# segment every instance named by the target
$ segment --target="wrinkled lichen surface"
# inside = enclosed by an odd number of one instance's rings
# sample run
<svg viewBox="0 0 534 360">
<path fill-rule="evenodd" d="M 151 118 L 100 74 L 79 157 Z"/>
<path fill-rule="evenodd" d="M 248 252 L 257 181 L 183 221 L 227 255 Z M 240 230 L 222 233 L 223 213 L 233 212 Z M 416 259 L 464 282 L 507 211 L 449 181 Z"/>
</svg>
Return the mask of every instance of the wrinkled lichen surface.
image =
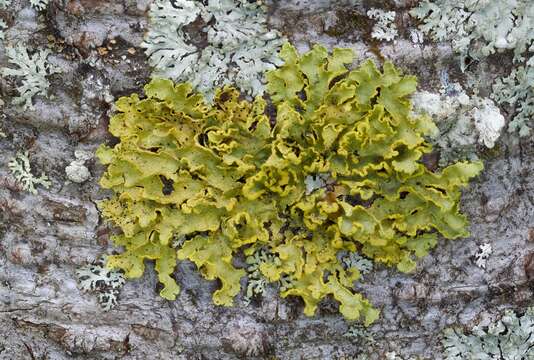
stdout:
<svg viewBox="0 0 534 360">
<path fill-rule="evenodd" d="M 360 275 L 358 269 L 343 267 L 338 255 L 344 251 L 357 252 L 404 272 L 411 272 L 417 266 L 413 258 L 425 256 L 436 245 L 438 233 L 449 239 L 467 236 L 467 220 L 459 211 L 460 189 L 484 168 L 482 163 L 459 162 L 436 172 L 429 171 L 420 160 L 433 149 L 423 137 L 437 130 L 429 117 L 410 114 L 411 103 L 405 99 L 415 90 L 416 78 L 402 75 L 391 63 L 386 62 L 381 73 L 370 60 L 350 72 L 345 66 L 354 60 L 351 50 L 335 48 L 330 56 L 325 48 L 318 45 L 300 56 L 292 45 L 286 43 L 279 55 L 286 62 L 278 69 L 267 73 L 267 88 L 275 110 L 273 126 L 266 110 L 267 102 L 259 96 L 252 102 L 239 100 L 239 91 L 230 87 L 217 90 L 213 107 L 187 83 L 174 84 L 171 80 L 155 79 L 145 86 L 146 100 L 136 94 L 119 99 L 116 104 L 118 114 L 110 119 L 110 131 L 122 141 L 113 148 L 103 145 L 97 152 L 100 161 L 109 167 L 100 182 L 103 187 L 113 189 L 117 195 L 100 203 L 101 214 L 121 227 L 123 234 L 111 237 L 114 243 L 125 248 L 123 253 L 109 257 L 108 266 L 123 269 L 128 277 L 137 278 L 144 273 L 144 259 L 154 260 L 159 279 L 164 286 L 160 294 L 172 301 L 180 290 L 172 276 L 176 261 L 188 259 L 196 264 L 207 280 L 219 279 L 222 285 L 213 295 L 214 304 L 230 306 L 240 290 L 240 280 L 246 273 L 233 265 L 236 255 L 243 253 L 249 255 L 261 249 L 273 254 L 273 259 L 260 265 L 259 270 L 271 283 L 285 278 L 288 284 L 281 292 L 281 296 L 300 296 L 304 302 L 306 315 L 314 315 L 320 301 L 329 294 L 340 303 L 339 310 L 347 320 L 357 320 L 361 314 L 367 326 L 377 318 L 379 312 L 351 288 Z M 329 178 L 328 185 L 308 192 L 305 179 L 319 174 Z M 181 245 L 174 247 L 171 238 L 185 238 Z"/>
<path fill-rule="evenodd" d="M 6 9 L 0 0 L 0 16 L 7 25 L 0 49 L 0 67 L 12 67 L 4 47 L 21 43 L 32 50 L 50 48 L 49 63 L 62 68 L 62 72 L 49 75 L 48 99 L 40 94 L 33 97 L 34 110 L 25 110 L 12 102 L 19 95 L 17 77 L 1 77 L 0 86 L 3 107 L 0 125 L 0 173 L 0 359 L 204 359 L 352 359 L 363 353 L 374 360 L 388 357 L 444 359 L 442 336 L 447 328 L 461 329 L 467 337 L 477 325 L 486 333 L 510 308 L 520 318 L 532 304 L 534 269 L 534 164 L 534 145 L 531 138 L 503 131 L 492 149 L 474 144 L 474 152 L 484 163 L 484 170 L 463 193 L 459 208 L 470 220 L 470 236 L 457 242 L 440 239 L 429 255 L 419 260 L 414 273 L 406 274 L 378 263 L 356 288 L 382 315 L 367 331 L 373 336 L 346 336 L 351 325 L 339 313 L 338 302 L 327 298 L 319 303 L 314 318 L 303 315 L 304 304 L 297 298 L 280 299 L 276 287 L 268 285 L 262 295 L 245 306 L 243 292 L 236 296 L 233 308 L 214 305 L 211 297 L 221 284 L 203 279 L 192 262 L 181 261 L 173 275 L 182 292 L 173 302 L 160 298 L 157 273 L 148 261 L 146 275 L 123 285 L 116 308 L 104 312 L 93 294 L 80 292 L 75 271 L 114 250 L 110 238 L 116 231 L 101 220 L 96 203 L 113 195 L 96 184 L 106 169 L 93 158 L 84 162 L 92 177 L 81 183 L 68 181 L 65 168 L 76 160 L 75 151 L 95 151 L 100 143 L 116 144 L 108 129 L 114 99 L 141 91 L 153 72 L 140 45 L 147 28 L 149 1 L 49 0 L 46 10 L 36 11 L 27 0 L 12 0 Z M 418 90 L 439 93 L 445 73 L 452 82 L 458 82 L 473 95 L 472 88 L 478 88 L 478 96 L 490 99 L 496 78 L 506 78 L 516 67 L 513 50 L 504 50 L 473 61 L 462 74 L 457 54 L 448 42 L 438 43 L 424 37 L 423 43 L 411 41 L 419 22 L 408 14 L 415 5 L 413 1 L 296 1 L 267 2 L 270 26 L 281 32 L 302 52 L 319 42 L 331 50 L 335 47 L 353 48 L 361 59 L 372 57 L 380 65 L 385 57 L 406 73 L 418 75 Z M 25 192 L 7 167 L 10 160 L 27 150 L 33 176 L 45 174 L 51 182 L 49 189 L 37 185 L 37 195 Z M 373 24 L 365 14 L 372 7 L 396 12 L 397 42 L 379 42 L 371 36 Z M 482 244 L 492 244 L 484 269 L 476 265 L 476 255 Z M 432 152 L 422 159 L 429 168 L 439 169 L 439 152 Z M 498 105 L 508 124 L 514 118 L 515 110 L 506 103 Z M 235 266 L 246 268 L 246 259 L 239 259 Z M 311 191 L 320 179 L 308 181 Z"/>
</svg>

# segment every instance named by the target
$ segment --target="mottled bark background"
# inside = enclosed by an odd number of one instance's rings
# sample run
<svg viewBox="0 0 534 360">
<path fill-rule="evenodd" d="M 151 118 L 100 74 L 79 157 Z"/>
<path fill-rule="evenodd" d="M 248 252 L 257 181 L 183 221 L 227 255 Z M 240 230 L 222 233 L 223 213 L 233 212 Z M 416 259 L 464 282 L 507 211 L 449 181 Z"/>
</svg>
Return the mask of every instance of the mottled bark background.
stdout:
<svg viewBox="0 0 534 360">
<path fill-rule="evenodd" d="M 5 103 L 1 127 L 7 136 L 0 139 L 0 359 L 351 359 L 362 353 L 381 360 L 391 350 L 406 358 L 413 355 L 431 359 L 441 359 L 439 336 L 444 328 L 455 324 L 467 328 L 494 320 L 506 307 L 521 311 L 533 303 L 534 283 L 534 152 L 533 140 L 504 132 L 492 151 L 480 147 L 478 155 L 485 160 L 485 171 L 465 190 L 461 207 L 471 220 L 471 237 L 453 241 L 441 240 L 431 254 L 419 262 L 416 272 L 407 275 L 379 265 L 359 288 L 381 312 L 381 317 L 370 329 L 375 343 L 343 336 L 349 326 L 337 312 L 335 301 L 323 301 L 315 318 L 304 317 L 300 300 L 279 298 L 273 286 L 262 299 L 245 306 L 240 295 L 232 308 L 217 307 L 211 303 L 211 294 L 218 284 L 202 279 L 192 263 L 180 262 L 175 276 L 183 291 L 175 302 L 159 298 L 156 276 L 150 264 L 143 278 L 125 283 L 117 308 L 105 313 L 91 294 L 82 294 L 77 287 L 75 269 L 112 250 L 107 227 L 100 218 L 94 202 L 109 195 L 96 184 L 104 168 L 93 159 L 87 163 L 92 177 L 82 185 L 66 182 L 65 168 L 74 158 L 74 150 L 94 151 L 99 144 L 111 140 L 107 127 L 112 105 L 109 94 L 115 98 L 141 90 L 151 73 L 140 45 L 147 22 L 149 0 L 51 0 L 46 12 L 36 13 L 26 0 L 14 0 L 9 9 L 0 12 L 8 24 L 6 40 L 13 44 L 23 42 L 34 48 L 50 46 L 54 53 L 49 59 L 64 70 L 50 78 L 52 99 L 34 98 L 35 111 L 23 111 L 8 100 L 16 94 L 11 79 L 0 79 L 1 94 Z M 360 8 L 335 0 L 271 1 L 270 23 L 304 51 L 313 43 L 354 48 L 360 57 L 388 58 L 420 79 L 420 89 L 436 90 L 441 72 L 446 71 L 454 81 L 465 82 L 456 58 L 447 44 L 412 44 L 408 30 L 417 26 L 407 12 L 417 1 L 364 1 Z M 21 190 L 8 170 L 7 163 L 20 150 L 28 150 L 35 173 L 45 172 L 53 182 L 49 190 L 39 187 L 37 196 Z M 363 14 L 369 6 L 396 10 L 400 36 L 395 43 L 380 43 L 370 38 L 370 24 Z M 511 63 L 511 57 L 495 55 L 476 65 L 481 79 L 491 79 Z M 494 250 L 484 270 L 474 264 L 474 253 L 482 243 L 490 243 Z M 0 66 L 7 66 L 4 47 L 0 45 Z"/>
</svg>

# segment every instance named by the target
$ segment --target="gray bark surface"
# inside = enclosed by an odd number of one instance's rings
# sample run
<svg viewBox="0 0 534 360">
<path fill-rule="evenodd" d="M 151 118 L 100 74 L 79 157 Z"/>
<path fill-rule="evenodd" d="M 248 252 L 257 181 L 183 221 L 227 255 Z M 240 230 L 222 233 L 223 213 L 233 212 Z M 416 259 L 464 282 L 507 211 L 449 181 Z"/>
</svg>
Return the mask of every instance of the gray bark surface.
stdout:
<svg viewBox="0 0 534 360">
<path fill-rule="evenodd" d="M 97 185 L 104 168 L 94 159 L 87 162 L 92 177 L 82 184 L 66 182 L 65 168 L 74 158 L 74 150 L 94 151 L 100 143 L 113 141 L 106 128 L 112 107 L 105 94 L 110 93 L 115 98 L 139 91 L 151 73 L 140 45 L 146 25 L 147 0 L 54 0 L 41 15 L 31 9 L 27 0 L 14 0 L 10 8 L 0 14 L 9 24 L 5 37 L 12 43 L 22 41 L 34 47 L 52 46 L 55 52 L 49 59 L 64 71 L 51 77 L 53 99 L 35 98 L 35 111 L 24 111 L 7 100 L 15 94 L 13 84 L 5 78 L 0 80 L 2 97 L 6 103 L 1 127 L 8 137 L 0 139 L 0 359 L 351 359 L 362 353 L 381 360 L 391 350 L 404 357 L 415 355 L 429 359 L 441 359 L 439 337 L 443 329 L 454 324 L 468 328 L 494 320 L 505 309 L 523 309 L 532 304 L 534 289 L 534 152 L 533 139 L 518 140 L 515 134 L 503 133 L 494 151 L 479 149 L 486 169 L 464 192 L 461 208 L 471 220 L 471 237 L 453 241 L 441 239 L 432 253 L 420 261 L 415 272 L 407 275 L 381 265 L 358 288 L 381 312 L 381 317 L 370 329 L 376 343 L 370 344 L 343 336 L 349 326 L 338 313 L 334 301 L 323 302 L 315 318 L 302 315 L 302 304 L 295 299 L 280 299 L 272 286 L 263 298 L 246 307 L 240 295 L 232 308 L 213 306 L 210 295 L 219 285 L 202 279 L 192 263 L 180 262 L 174 277 L 183 289 L 175 302 L 160 298 L 156 275 L 150 264 L 142 279 L 126 281 L 117 308 L 104 313 L 93 295 L 78 291 L 75 269 L 113 250 L 108 227 L 99 216 L 95 202 L 109 195 Z M 272 4 L 270 22 L 302 50 L 319 41 L 329 47 L 342 46 L 356 48 L 361 58 L 383 56 L 420 78 L 421 89 L 435 87 L 443 68 L 461 82 L 462 76 L 450 48 L 437 44 L 414 45 L 406 40 L 381 45 L 369 41 L 368 29 L 347 22 L 352 14 L 342 2 L 294 1 Z M 8 170 L 7 163 L 20 150 L 29 150 L 34 173 L 46 173 L 53 183 L 49 190 L 39 187 L 37 196 L 22 191 Z M 474 254 L 482 243 L 490 243 L 494 249 L 485 270 L 474 265 Z M 481 78 L 502 72 L 501 63 L 510 59 L 495 58 L 481 66 Z M 406 19 L 403 30 L 411 26 L 407 13 L 409 3 L 369 2 L 376 7 L 389 3 Z M 0 67 L 8 65 L 3 49 L 0 45 Z M 98 47 L 109 47 L 106 55 L 99 54 Z M 135 55 L 127 51 L 135 47 Z"/>
</svg>

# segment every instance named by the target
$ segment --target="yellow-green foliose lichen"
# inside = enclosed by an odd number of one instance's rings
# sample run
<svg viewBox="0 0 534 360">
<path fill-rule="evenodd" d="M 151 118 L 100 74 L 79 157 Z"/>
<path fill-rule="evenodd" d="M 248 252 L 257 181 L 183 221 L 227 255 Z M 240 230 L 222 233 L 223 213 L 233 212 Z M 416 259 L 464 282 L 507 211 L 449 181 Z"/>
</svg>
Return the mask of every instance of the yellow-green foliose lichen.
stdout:
<svg viewBox="0 0 534 360">
<path fill-rule="evenodd" d="M 260 272 L 271 282 L 282 281 L 281 296 L 300 296 L 305 304 L 304 314 L 313 316 L 320 301 L 331 294 L 340 304 L 339 311 L 350 321 L 363 317 L 366 324 L 373 323 L 379 312 L 352 287 L 360 275 L 358 268 L 345 266 L 338 256 L 342 251 L 356 252 L 405 272 L 414 270 L 415 258 L 424 256 L 437 242 L 438 233 L 450 239 L 467 236 L 467 220 L 459 211 L 460 189 L 483 168 L 481 163 L 459 162 L 437 172 L 429 171 L 421 162 L 422 155 L 431 151 L 431 145 L 422 137 L 437 130 L 429 117 L 412 115 L 410 102 L 405 98 L 416 89 L 416 77 L 404 76 L 389 62 L 379 71 L 371 60 L 350 71 L 345 67 L 353 62 L 353 52 L 347 49 L 335 49 L 331 55 L 322 46 L 316 46 L 308 53 L 300 55 L 287 43 L 279 54 L 286 64 L 267 73 L 267 88 L 274 111 L 261 96 L 251 102 L 242 99 L 236 89 L 228 87 L 218 90 L 212 106 L 187 83 L 175 84 L 171 80 L 155 79 L 145 86 L 145 99 L 135 94 L 117 100 L 117 114 L 111 118 L 109 129 L 121 141 L 112 148 L 103 145 L 96 154 L 107 169 L 100 182 L 103 187 L 114 190 L 113 198 L 100 202 L 101 213 L 122 229 L 122 234 L 112 237 L 115 245 L 125 247 L 123 253 L 109 257 L 108 265 L 123 269 L 127 277 L 134 278 L 143 275 L 145 258 L 154 260 L 163 288 L 161 296 L 173 300 L 180 290 L 172 275 L 178 260 L 192 260 L 206 279 L 220 281 L 221 286 L 213 295 L 214 304 L 231 305 L 240 290 L 240 279 L 247 273 L 234 265 L 233 259 L 241 253 L 250 256 L 261 249 L 268 250 L 273 260 L 261 263 Z M 186 238 L 178 249 L 172 248 L 172 238 Z M 327 179 L 311 186 L 310 178 Z"/>
</svg>

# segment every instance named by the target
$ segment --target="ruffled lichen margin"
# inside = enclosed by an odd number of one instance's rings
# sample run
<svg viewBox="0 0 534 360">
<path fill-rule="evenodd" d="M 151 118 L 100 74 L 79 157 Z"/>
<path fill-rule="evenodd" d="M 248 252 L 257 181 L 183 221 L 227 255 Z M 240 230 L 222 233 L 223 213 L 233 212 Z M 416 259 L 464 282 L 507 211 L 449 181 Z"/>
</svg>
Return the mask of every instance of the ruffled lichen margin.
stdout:
<svg viewBox="0 0 534 360">
<path fill-rule="evenodd" d="M 116 104 L 117 114 L 110 119 L 109 131 L 121 141 L 112 148 L 102 145 L 96 155 L 108 167 L 99 184 L 114 191 L 113 197 L 98 204 L 103 215 L 122 229 L 122 234 L 113 236 L 113 242 L 125 250 L 108 258 L 108 266 L 124 269 L 126 277 L 137 278 L 144 273 L 144 259 L 154 259 L 160 282 L 164 285 L 160 295 L 173 300 L 180 290 L 173 276 L 177 261 L 187 259 L 195 263 L 206 280 L 220 280 L 220 288 L 212 294 L 215 305 L 232 305 L 246 271 L 234 265 L 234 258 L 264 249 L 270 253 L 272 261 L 260 264 L 260 272 L 271 282 L 282 281 L 281 296 L 300 296 L 305 304 L 304 314 L 312 316 L 322 299 L 330 295 L 340 303 L 339 311 L 351 321 L 363 317 L 366 324 L 373 323 L 379 312 L 352 287 L 360 275 L 358 268 L 345 266 L 338 256 L 344 251 L 356 252 L 407 273 L 415 268 L 415 258 L 425 256 L 437 243 L 438 233 L 451 239 L 467 236 L 467 220 L 459 211 L 460 189 L 483 169 L 482 163 L 458 162 L 438 172 L 429 171 L 421 162 L 421 157 L 433 148 L 423 137 L 437 130 L 429 117 L 414 115 L 407 97 L 416 90 L 416 77 L 403 75 L 387 61 L 381 73 L 370 59 L 351 72 L 346 67 L 353 62 L 353 52 L 347 49 L 334 49 L 331 55 L 320 45 L 301 56 L 287 43 L 279 54 L 286 64 L 267 73 L 267 90 L 274 112 L 264 98 L 258 97 L 252 101 L 243 100 L 238 90 L 228 87 L 217 90 L 212 106 L 187 83 L 174 84 L 171 80 L 155 79 L 145 86 L 145 99 L 136 94 L 120 98 Z M 320 175 L 327 180 L 322 187 L 306 191 L 307 178 Z"/>
</svg>

